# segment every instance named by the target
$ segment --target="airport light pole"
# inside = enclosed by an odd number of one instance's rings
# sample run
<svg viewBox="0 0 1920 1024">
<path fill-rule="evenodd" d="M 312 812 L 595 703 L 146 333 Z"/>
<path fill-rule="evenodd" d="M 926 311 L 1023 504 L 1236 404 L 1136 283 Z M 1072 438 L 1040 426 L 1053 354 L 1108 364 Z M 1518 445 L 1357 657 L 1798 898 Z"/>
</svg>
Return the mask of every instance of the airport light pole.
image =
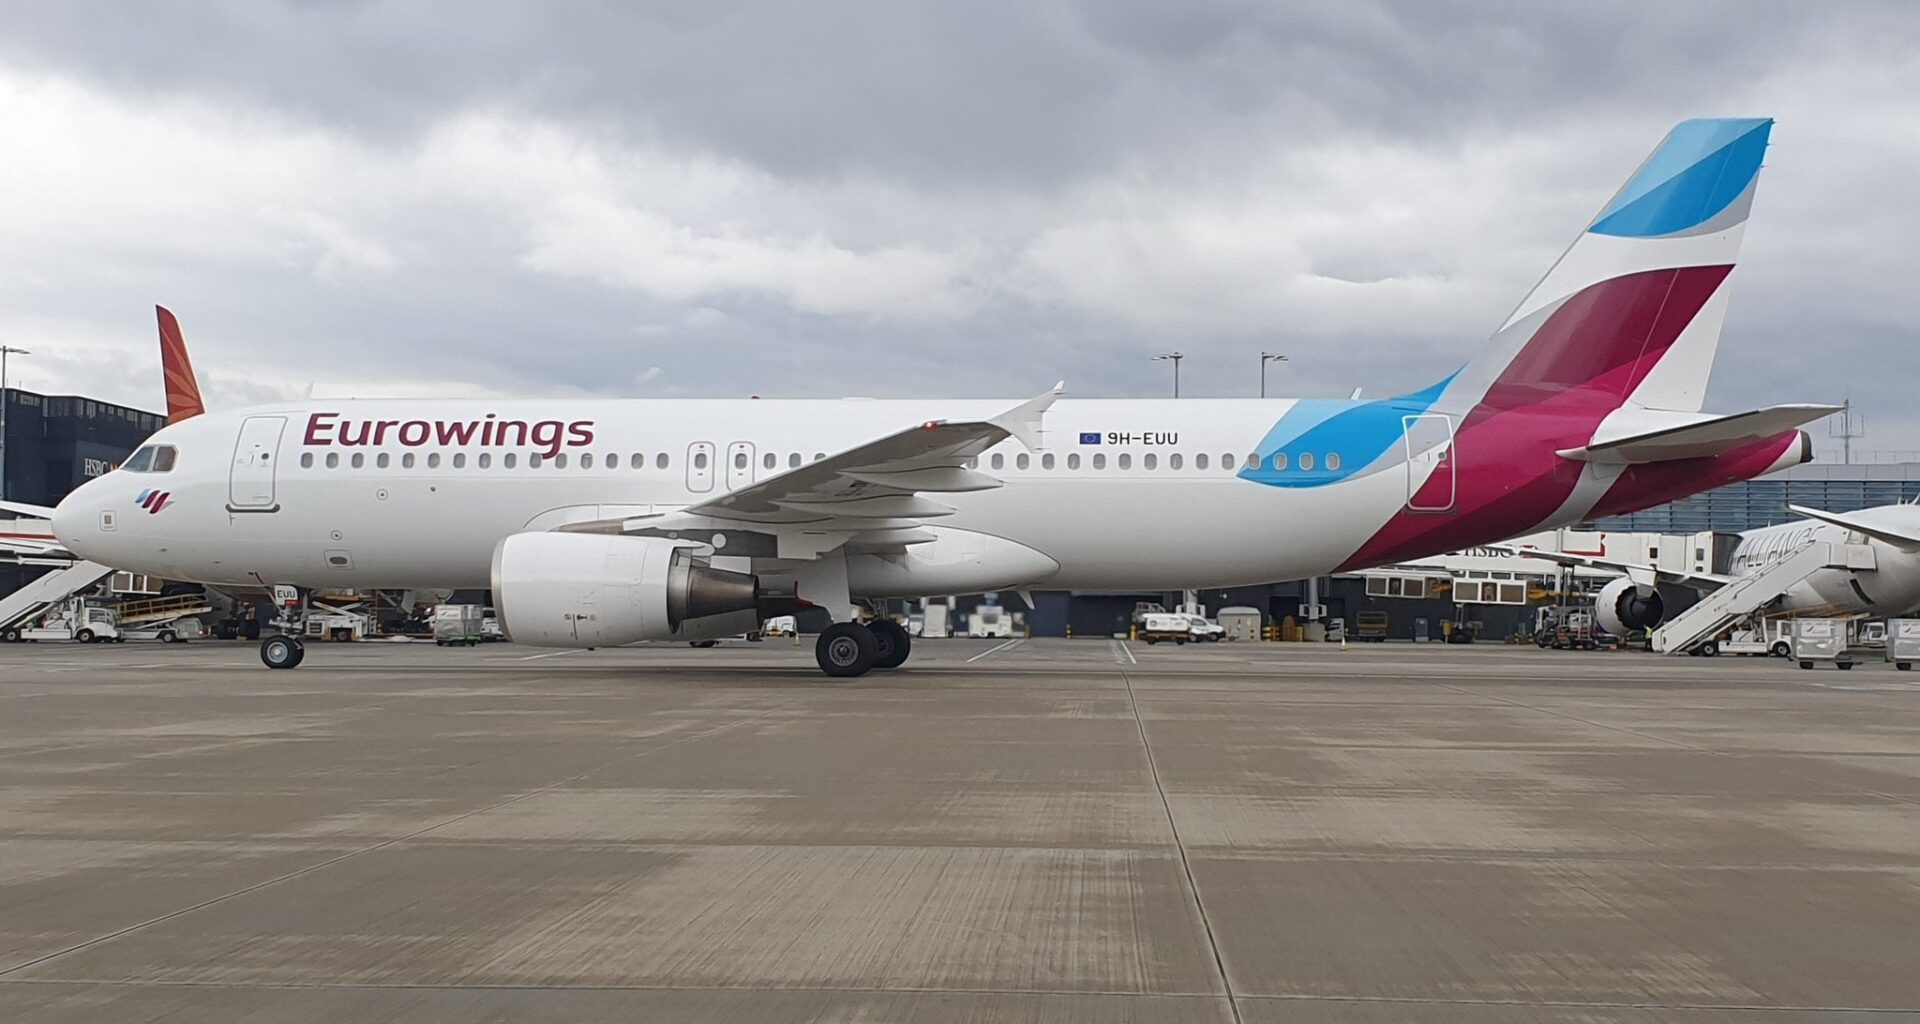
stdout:
<svg viewBox="0 0 1920 1024">
<path fill-rule="evenodd" d="M 1173 397 L 1177 399 L 1179 395 L 1179 370 L 1180 362 L 1184 357 L 1183 353 L 1175 351 L 1152 357 L 1153 361 L 1171 361 L 1173 366 Z"/>
<path fill-rule="evenodd" d="M 1259 393 L 1261 398 L 1266 397 L 1266 370 L 1268 362 L 1288 362 L 1288 356 L 1284 354 L 1270 353 L 1263 351 L 1261 353 L 1259 381 L 1260 381 L 1260 389 Z"/>
<path fill-rule="evenodd" d="M 6 458 L 7 452 L 7 409 L 10 404 L 6 370 L 8 357 L 15 354 L 22 355 L 32 354 L 27 350 L 0 344 L 0 500 L 5 500 L 7 496 Z"/>
</svg>

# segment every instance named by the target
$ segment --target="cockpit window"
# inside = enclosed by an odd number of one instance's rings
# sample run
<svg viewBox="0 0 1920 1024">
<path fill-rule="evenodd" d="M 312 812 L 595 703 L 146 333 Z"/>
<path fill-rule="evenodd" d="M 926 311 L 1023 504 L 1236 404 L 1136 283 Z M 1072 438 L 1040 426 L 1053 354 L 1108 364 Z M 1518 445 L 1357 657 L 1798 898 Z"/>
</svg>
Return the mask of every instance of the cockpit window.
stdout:
<svg viewBox="0 0 1920 1024">
<path fill-rule="evenodd" d="M 175 466 L 177 451 L 172 445 L 148 445 L 139 449 L 122 464 L 120 468 L 125 471 L 137 473 L 161 473 L 170 472 Z"/>
</svg>

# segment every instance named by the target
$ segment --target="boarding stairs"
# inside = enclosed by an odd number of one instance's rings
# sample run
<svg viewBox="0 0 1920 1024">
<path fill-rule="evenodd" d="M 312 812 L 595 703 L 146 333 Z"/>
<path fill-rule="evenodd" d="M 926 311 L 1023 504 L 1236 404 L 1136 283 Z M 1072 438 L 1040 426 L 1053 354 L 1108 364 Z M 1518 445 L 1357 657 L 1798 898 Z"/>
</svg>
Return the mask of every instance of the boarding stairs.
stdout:
<svg viewBox="0 0 1920 1024">
<path fill-rule="evenodd" d="M 1813 543 L 1757 572 L 1733 581 L 1715 591 L 1651 634 L 1652 650 L 1665 654 L 1681 654 L 1773 603 L 1795 585 L 1821 569 L 1834 568 L 1871 571 L 1876 567 L 1873 548 L 1865 544 Z"/>
<path fill-rule="evenodd" d="M 45 610 L 48 606 L 63 602 L 75 594 L 91 588 L 114 571 L 106 566 L 84 560 L 40 576 L 12 593 L 0 598 L 0 628 L 14 626 Z"/>
</svg>

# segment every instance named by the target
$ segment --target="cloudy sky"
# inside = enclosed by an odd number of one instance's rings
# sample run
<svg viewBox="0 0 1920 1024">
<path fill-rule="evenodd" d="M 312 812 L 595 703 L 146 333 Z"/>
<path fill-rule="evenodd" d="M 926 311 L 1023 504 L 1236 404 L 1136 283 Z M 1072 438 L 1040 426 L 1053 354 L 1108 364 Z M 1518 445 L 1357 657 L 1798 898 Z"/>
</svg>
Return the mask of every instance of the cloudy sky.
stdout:
<svg viewBox="0 0 1920 1024">
<path fill-rule="evenodd" d="M 1291 354 L 1270 380 L 1276 393 L 1330 394 L 1423 385 L 1461 364 L 1676 119 L 1762 114 L 1779 118 L 1736 286 L 1711 407 L 1852 397 L 1870 432 L 1860 448 L 1920 450 L 1920 353 L 1920 3 L 1701 2 L 1550 4 L 1245 0 L 638 4 L 62 3 L 1 2 L 0 14 L 0 340 L 34 351 L 12 365 L 18 386 L 160 406 L 152 303 L 180 314 L 210 402 L 226 405 L 305 394 L 1028 396 L 1064 376 L 1076 395 L 1165 394 L 1169 373 L 1151 354 L 1181 349 L 1186 395 L 1251 395 L 1261 349 Z"/>
</svg>

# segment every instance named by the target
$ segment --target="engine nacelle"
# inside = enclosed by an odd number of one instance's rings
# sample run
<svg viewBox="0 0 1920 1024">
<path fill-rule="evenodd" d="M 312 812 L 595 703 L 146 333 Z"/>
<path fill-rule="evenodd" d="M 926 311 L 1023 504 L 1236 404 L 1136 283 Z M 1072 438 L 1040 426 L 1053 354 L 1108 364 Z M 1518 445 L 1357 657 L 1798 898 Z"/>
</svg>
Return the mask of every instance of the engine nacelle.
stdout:
<svg viewBox="0 0 1920 1024">
<path fill-rule="evenodd" d="M 1610 633 L 1622 637 L 1635 630 L 1648 630 L 1658 626 L 1664 618 L 1664 602 L 1657 589 L 1638 585 L 1624 577 L 1607 584 L 1597 595 L 1595 613 L 1601 626 Z"/>
<path fill-rule="evenodd" d="M 646 640 L 679 639 L 683 624 L 728 613 L 753 612 L 758 604 L 758 581 L 753 575 L 716 569 L 696 559 L 690 543 L 665 539 L 577 533 L 530 532 L 511 535 L 497 545 L 492 562 L 493 599 L 501 629 L 514 641 L 541 647 L 596 647 Z M 742 616 L 748 627 L 723 629 L 722 634 L 750 629 L 753 615 Z"/>
</svg>

